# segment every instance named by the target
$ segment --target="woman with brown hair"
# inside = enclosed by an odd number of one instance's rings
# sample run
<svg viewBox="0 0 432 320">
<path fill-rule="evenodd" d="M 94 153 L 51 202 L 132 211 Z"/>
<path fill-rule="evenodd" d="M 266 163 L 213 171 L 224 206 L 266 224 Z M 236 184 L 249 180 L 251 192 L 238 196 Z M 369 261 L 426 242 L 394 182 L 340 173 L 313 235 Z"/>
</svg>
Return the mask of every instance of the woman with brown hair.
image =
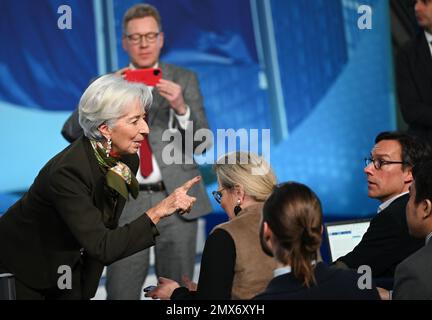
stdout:
<svg viewBox="0 0 432 320">
<path fill-rule="evenodd" d="M 275 188 L 273 192 L 264 205 L 261 226 L 261 245 L 267 254 L 274 257 L 277 263 L 277 269 L 273 271 L 274 276 L 265 291 L 255 297 L 257 299 L 379 299 L 378 290 L 372 285 L 370 289 L 359 289 L 359 275 L 352 270 L 343 270 L 329 267 L 322 262 L 318 262 L 318 254 L 322 239 L 322 210 L 320 201 L 313 191 L 305 185 L 294 182 L 288 182 Z"/>
</svg>

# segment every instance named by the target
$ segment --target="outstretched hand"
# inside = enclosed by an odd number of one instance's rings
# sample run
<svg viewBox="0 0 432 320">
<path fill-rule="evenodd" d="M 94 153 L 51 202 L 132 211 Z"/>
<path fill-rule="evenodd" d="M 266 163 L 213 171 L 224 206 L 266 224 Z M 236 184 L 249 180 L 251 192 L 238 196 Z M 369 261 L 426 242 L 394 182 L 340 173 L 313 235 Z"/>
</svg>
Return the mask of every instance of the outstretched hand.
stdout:
<svg viewBox="0 0 432 320">
<path fill-rule="evenodd" d="M 158 285 L 154 289 L 150 291 L 145 294 L 146 297 L 150 297 L 153 299 L 169 300 L 173 292 L 173 291 L 177 288 L 181 286 L 175 281 L 167 278 L 159 277 L 158 280 Z"/>
<path fill-rule="evenodd" d="M 166 198 L 159 203 L 154 207 L 150 208 L 146 213 L 155 224 L 162 218 L 169 216 L 175 213 L 185 214 L 191 211 L 192 207 L 196 200 L 196 198 L 188 195 L 187 194 L 191 187 L 197 183 L 201 180 L 201 176 L 197 176 L 192 179 L 188 181 L 181 186 L 177 188 Z"/>
</svg>

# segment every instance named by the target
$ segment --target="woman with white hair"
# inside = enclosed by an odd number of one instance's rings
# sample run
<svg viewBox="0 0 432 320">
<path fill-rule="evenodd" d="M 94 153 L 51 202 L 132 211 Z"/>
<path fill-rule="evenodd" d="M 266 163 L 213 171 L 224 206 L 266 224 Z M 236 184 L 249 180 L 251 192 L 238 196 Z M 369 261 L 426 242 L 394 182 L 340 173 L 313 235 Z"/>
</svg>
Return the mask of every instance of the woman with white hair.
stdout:
<svg viewBox="0 0 432 320">
<path fill-rule="evenodd" d="M 182 287 L 175 281 L 162 277 L 158 279 L 158 286 L 146 294 L 152 298 L 180 300 L 187 299 L 250 299 L 265 288 L 271 279 L 276 263 L 264 253 L 260 245 L 259 228 L 263 204 L 272 191 L 276 183 L 275 175 L 266 161 L 253 153 L 235 152 L 222 156 L 217 162 L 215 169 L 219 186 L 218 190 L 213 192 L 214 197 L 228 215 L 229 221 L 215 227 L 206 241 L 202 256 L 200 274 L 198 284 L 191 283 L 189 279 L 185 279 L 187 287 Z"/>
<path fill-rule="evenodd" d="M 28 192 L 0 218 L 0 273 L 7 272 L 14 274 L 17 299 L 90 299 L 95 295 L 104 266 L 154 245 L 158 232 L 155 226 L 159 220 L 175 212 L 188 213 L 196 199 L 186 193 L 201 177 L 196 177 L 177 189 L 172 194 L 130 223 L 122 227 L 117 226 L 118 220 L 126 201 L 131 196 L 137 198 L 138 186 L 135 176 L 138 166 L 137 152 L 149 129 L 144 117 L 152 98 L 150 90 L 145 85 L 128 82 L 117 75 L 107 75 L 99 78 L 88 87 L 81 98 L 79 105 L 79 120 L 85 134 L 54 157 L 42 168 Z"/>
</svg>

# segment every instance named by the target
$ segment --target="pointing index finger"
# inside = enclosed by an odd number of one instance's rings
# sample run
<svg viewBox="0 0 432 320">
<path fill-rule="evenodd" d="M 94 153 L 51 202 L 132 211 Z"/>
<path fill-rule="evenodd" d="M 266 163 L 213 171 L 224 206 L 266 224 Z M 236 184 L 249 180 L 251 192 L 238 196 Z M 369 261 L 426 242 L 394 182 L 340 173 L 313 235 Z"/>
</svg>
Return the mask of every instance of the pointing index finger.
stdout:
<svg viewBox="0 0 432 320">
<path fill-rule="evenodd" d="M 184 184 L 183 184 L 182 188 L 187 192 L 190 188 L 201 180 L 201 176 L 197 176 L 192 179 L 188 181 Z"/>
</svg>

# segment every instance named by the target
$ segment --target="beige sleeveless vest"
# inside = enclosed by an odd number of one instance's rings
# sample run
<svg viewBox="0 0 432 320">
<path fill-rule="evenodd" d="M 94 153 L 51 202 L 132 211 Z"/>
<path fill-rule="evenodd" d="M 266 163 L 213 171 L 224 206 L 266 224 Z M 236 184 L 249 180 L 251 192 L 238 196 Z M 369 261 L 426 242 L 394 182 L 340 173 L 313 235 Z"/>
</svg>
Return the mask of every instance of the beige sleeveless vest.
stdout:
<svg viewBox="0 0 432 320">
<path fill-rule="evenodd" d="M 240 212 L 238 216 L 231 220 L 215 227 L 215 229 L 219 228 L 228 232 L 234 241 L 236 254 L 235 271 L 232 289 L 232 299 L 250 299 L 260 292 L 264 291 L 273 276 L 273 271 L 277 265 L 274 259 L 266 255 L 261 248 L 259 236 L 259 230 L 262 213 L 263 203 L 259 203 L 250 206 Z"/>
</svg>

